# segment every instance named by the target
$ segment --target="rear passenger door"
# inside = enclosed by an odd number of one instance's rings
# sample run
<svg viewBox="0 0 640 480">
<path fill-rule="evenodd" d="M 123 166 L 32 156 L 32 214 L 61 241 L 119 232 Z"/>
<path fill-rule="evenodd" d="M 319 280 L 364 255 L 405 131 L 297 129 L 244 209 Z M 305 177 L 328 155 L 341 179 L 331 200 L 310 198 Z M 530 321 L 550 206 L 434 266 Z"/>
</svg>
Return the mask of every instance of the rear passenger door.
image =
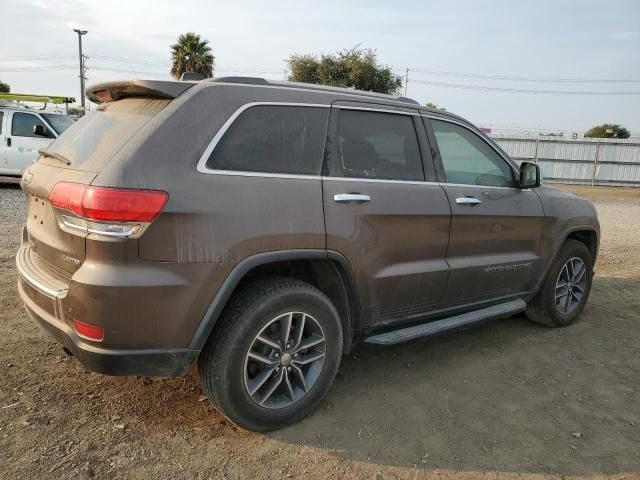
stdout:
<svg viewBox="0 0 640 480">
<path fill-rule="evenodd" d="M 423 316 L 440 302 L 449 270 L 445 260 L 449 232 L 450 208 L 444 191 L 435 181 L 435 174 L 426 135 L 417 110 L 356 102 L 335 102 L 332 107 L 323 171 L 324 209 L 328 248 L 345 256 L 356 276 L 365 326 L 399 323 Z"/>
<path fill-rule="evenodd" d="M 449 247 L 446 258 L 452 272 L 442 301 L 448 305 L 457 305 L 488 301 L 495 301 L 512 296 L 521 296 L 534 288 L 541 266 L 539 249 L 544 219 L 544 214 L 539 197 L 532 189 L 519 189 L 516 169 L 486 140 L 469 125 L 446 118 L 424 119 L 432 137 L 432 144 L 437 144 L 436 165 L 451 206 L 452 216 Z"/>
</svg>

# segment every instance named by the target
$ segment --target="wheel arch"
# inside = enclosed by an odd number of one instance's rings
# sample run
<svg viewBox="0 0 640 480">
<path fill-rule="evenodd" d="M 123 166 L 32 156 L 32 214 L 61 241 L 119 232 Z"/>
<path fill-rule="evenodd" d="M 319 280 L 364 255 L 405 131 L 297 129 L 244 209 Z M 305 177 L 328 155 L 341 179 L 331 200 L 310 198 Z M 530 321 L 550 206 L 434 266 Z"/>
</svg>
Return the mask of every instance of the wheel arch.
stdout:
<svg viewBox="0 0 640 480">
<path fill-rule="evenodd" d="M 563 246 L 568 240 L 573 239 L 584 243 L 592 254 L 593 263 L 595 264 L 598 251 L 599 241 L 599 232 L 593 225 L 580 225 L 568 228 L 559 239 L 555 246 L 554 245 L 553 255 L 549 256 L 548 261 L 543 274 L 538 280 L 535 291 L 529 300 L 535 296 L 541 287 L 553 263 Z"/>
<path fill-rule="evenodd" d="M 207 309 L 191 342 L 190 348 L 201 351 L 234 292 L 254 278 L 271 275 L 288 276 L 309 283 L 323 292 L 331 299 L 339 313 L 343 329 L 344 338 L 343 353 L 349 353 L 354 339 L 354 333 L 360 329 L 360 320 L 361 316 L 358 292 L 354 275 L 346 258 L 338 252 L 312 249 L 292 250 L 260 253 L 246 258 L 239 262 L 226 278 Z"/>
<path fill-rule="evenodd" d="M 598 251 L 598 236 L 596 231 L 593 227 L 587 228 L 581 227 L 572 230 L 567 234 L 560 247 L 569 239 L 574 239 L 581 242 L 585 244 L 589 250 L 591 254 L 594 264 L 595 264 Z M 558 248 L 556 255 L 559 250 Z"/>
</svg>

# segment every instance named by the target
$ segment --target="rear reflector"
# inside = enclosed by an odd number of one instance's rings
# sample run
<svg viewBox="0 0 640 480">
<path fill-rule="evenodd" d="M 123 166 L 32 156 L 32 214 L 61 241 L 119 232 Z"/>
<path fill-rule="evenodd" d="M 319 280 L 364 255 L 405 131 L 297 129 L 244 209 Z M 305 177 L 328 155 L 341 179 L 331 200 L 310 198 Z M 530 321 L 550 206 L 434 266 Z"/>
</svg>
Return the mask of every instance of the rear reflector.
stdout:
<svg viewBox="0 0 640 480">
<path fill-rule="evenodd" d="M 85 323 L 78 320 L 74 320 L 72 321 L 77 333 L 80 337 L 95 341 L 99 341 L 103 340 L 104 336 L 104 330 L 102 326 L 91 324 Z"/>
<path fill-rule="evenodd" d="M 73 183 L 62 182 L 56 184 L 50 193 L 49 200 L 53 207 L 70 211 L 82 218 L 99 221 L 118 222 L 151 222 L 162 210 L 168 199 L 168 194 L 163 191 L 112 188 L 91 186 Z"/>
</svg>

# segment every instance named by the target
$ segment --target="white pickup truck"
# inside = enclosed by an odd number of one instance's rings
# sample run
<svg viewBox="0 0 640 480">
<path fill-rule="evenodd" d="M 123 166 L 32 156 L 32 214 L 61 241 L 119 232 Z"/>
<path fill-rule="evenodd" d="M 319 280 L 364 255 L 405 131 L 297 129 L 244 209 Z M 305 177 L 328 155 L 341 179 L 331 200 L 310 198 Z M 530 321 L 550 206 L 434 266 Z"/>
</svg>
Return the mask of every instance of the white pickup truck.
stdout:
<svg viewBox="0 0 640 480">
<path fill-rule="evenodd" d="M 72 118 L 65 115 L 39 111 L 11 106 L 0 105 L 0 175 L 21 176 L 27 166 L 39 158 L 38 149 L 45 148 L 74 122 Z"/>
</svg>

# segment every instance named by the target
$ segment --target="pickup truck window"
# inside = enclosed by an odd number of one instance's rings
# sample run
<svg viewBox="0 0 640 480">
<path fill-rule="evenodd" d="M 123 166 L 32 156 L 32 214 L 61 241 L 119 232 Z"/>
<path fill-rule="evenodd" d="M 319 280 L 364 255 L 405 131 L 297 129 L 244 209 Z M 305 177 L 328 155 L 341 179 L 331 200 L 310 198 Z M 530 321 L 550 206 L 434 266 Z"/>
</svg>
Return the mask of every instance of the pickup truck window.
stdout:
<svg viewBox="0 0 640 480">
<path fill-rule="evenodd" d="M 49 135 L 49 139 L 55 137 L 48 127 L 35 115 L 28 113 L 17 112 L 13 114 L 12 127 L 11 131 L 13 136 L 31 137 L 42 138 L 34 133 L 33 129 L 35 125 L 41 125 Z"/>
<path fill-rule="evenodd" d="M 502 157 L 497 154 L 483 139 L 471 131 L 457 124 L 432 119 L 431 122 L 437 142 L 445 172 L 447 183 L 490 186 L 516 187 L 516 182 L 513 170 Z"/>
<path fill-rule="evenodd" d="M 42 115 L 59 135 L 61 134 L 74 123 L 74 120 L 70 117 L 64 115 L 43 113 Z"/>
</svg>

